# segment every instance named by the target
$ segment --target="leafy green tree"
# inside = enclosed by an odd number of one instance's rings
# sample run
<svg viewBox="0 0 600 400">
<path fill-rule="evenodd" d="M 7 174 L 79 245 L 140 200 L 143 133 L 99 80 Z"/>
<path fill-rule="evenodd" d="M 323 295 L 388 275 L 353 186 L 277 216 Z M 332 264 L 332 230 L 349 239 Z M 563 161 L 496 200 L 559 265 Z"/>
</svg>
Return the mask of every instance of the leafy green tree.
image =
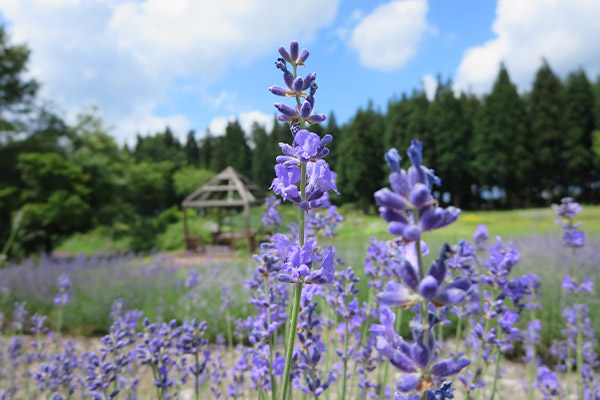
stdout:
<svg viewBox="0 0 600 400">
<path fill-rule="evenodd" d="M 22 233 L 20 243 L 27 252 L 43 249 L 49 252 L 61 238 L 68 234 L 88 229 L 92 226 L 91 210 L 88 199 L 90 192 L 88 186 L 89 176 L 77 165 L 55 153 L 23 153 L 19 155 L 17 167 L 21 173 L 25 188 L 21 194 L 23 217 Z"/>
<path fill-rule="evenodd" d="M 537 72 L 532 90 L 529 96 L 529 116 L 531 124 L 531 140 L 535 167 L 533 171 L 532 184 L 539 182 L 540 186 L 536 185 L 538 191 L 544 190 L 547 200 L 552 201 L 552 194 L 556 186 L 565 183 L 561 178 L 563 168 L 561 159 L 555 155 L 560 154 L 563 132 L 562 126 L 563 94 L 563 84 L 554 73 L 545 59 L 543 64 Z"/>
<path fill-rule="evenodd" d="M 173 183 L 175 192 L 178 197 L 183 198 L 187 197 L 197 189 L 204 185 L 215 176 L 215 173 L 209 170 L 195 168 L 190 166 L 186 166 L 176 171 L 173 175 Z"/>
<path fill-rule="evenodd" d="M 384 119 L 378 111 L 373 110 L 371 102 L 366 110 L 359 109 L 350 124 L 344 127 L 338 149 L 340 155 L 336 166 L 337 182 L 344 200 L 357 203 L 366 213 L 370 210 L 374 204 L 373 193 L 380 188 L 384 178 L 384 152 L 382 140 L 382 134 L 384 127 Z"/>
<path fill-rule="evenodd" d="M 74 151 L 70 159 L 76 164 L 81 167 L 83 171 L 89 178 L 87 185 L 90 191 L 89 198 L 89 203 L 93 211 L 92 217 L 94 225 L 100 225 L 111 226 L 115 223 L 131 220 L 133 210 L 126 198 L 126 191 L 128 184 L 126 178 L 127 170 L 134 161 L 128 152 L 121 150 L 113 137 L 108 133 L 108 129 L 102 120 L 97 114 L 97 110 L 93 108 L 83 112 L 77 116 L 77 121 L 72 129 L 76 135 L 74 141 Z"/>
<path fill-rule="evenodd" d="M 489 190 L 495 187 L 505 190 L 506 196 L 503 201 L 509 206 L 514 207 L 524 205 L 524 199 L 530 196 L 527 189 L 531 183 L 532 160 L 530 150 L 528 146 L 529 135 L 528 120 L 524 103 L 517 92 L 515 85 L 511 83 L 508 72 L 502 64 L 491 93 L 485 99 L 482 107 L 476 118 L 474 129 L 473 149 L 474 153 L 473 167 L 481 185 Z"/>
<path fill-rule="evenodd" d="M 128 193 L 128 199 L 134 206 L 137 213 L 143 216 L 154 216 L 174 204 L 176 199 L 174 193 L 171 177 L 175 168 L 174 164 L 170 161 L 165 161 L 157 163 L 151 163 L 144 161 L 130 167 L 128 173 L 129 188 Z"/>
<path fill-rule="evenodd" d="M 13 124 L 9 121 L 5 119 L 7 112 L 16 113 L 28 111 L 38 89 L 39 85 L 34 79 L 26 78 L 24 74 L 27 72 L 27 66 L 30 55 L 30 51 L 25 44 L 18 45 L 10 43 L 10 39 L 4 27 L 0 25 L 0 124 L 1 132 L 5 133 L 13 129 Z"/>
<path fill-rule="evenodd" d="M 583 69 L 569 74 L 567 79 L 563 115 L 564 119 L 563 150 L 561 154 L 564 167 L 564 177 L 569 186 L 575 186 L 582 189 L 584 200 L 590 196 L 590 189 L 588 185 L 591 179 L 591 172 L 593 163 L 592 152 L 594 121 L 594 96 L 592 87 Z"/>
</svg>

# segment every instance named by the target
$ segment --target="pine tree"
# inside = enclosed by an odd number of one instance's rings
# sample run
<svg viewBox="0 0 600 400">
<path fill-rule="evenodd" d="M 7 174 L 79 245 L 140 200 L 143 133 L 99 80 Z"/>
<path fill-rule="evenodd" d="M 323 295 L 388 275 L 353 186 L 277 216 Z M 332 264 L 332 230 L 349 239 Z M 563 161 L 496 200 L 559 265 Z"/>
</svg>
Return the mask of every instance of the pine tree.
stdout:
<svg viewBox="0 0 600 400">
<path fill-rule="evenodd" d="M 440 192 L 446 192 L 451 194 L 451 204 L 461 207 L 470 195 L 471 178 L 470 169 L 470 124 L 464 114 L 460 100 L 456 98 L 449 79 L 445 84 L 438 79 L 438 84 L 434 100 L 430 105 L 428 111 L 428 118 L 430 137 L 424 144 L 428 153 L 430 145 L 435 144 L 435 156 L 428 165 L 435 169 L 436 174 L 443 178 Z"/>
<path fill-rule="evenodd" d="M 592 154 L 593 162 L 591 178 L 591 182 L 597 185 L 600 181 L 600 76 L 599 74 L 594 85 L 595 103 L 594 114 L 595 126 L 592 138 Z M 591 196 L 590 200 L 596 203 L 600 201 L 600 194 L 598 190 L 591 192 Z"/>
<path fill-rule="evenodd" d="M 195 130 L 190 130 L 187 135 L 186 143 L 184 148 L 185 158 L 186 156 L 186 161 L 188 165 L 197 166 L 199 165 L 199 148 L 195 138 Z"/>
<path fill-rule="evenodd" d="M 583 70 L 571 73 L 567 78 L 563 114 L 564 118 L 563 149 L 561 153 L 564 169 L 564 175 L 567 185 L 578 187 L 583 191 L 583 198 L 587 199 L 591 194 L 587 186 L 591 179 L 592 161 L 592 140 L 594 125 L 594 96 L 591 84 Z"/>
<path fill-rule="evenodd" d="M 409 102 L 410 108 L 410 113 L 408 118 L 407 131 L 409 137 L 407 141 L 399 145 L 398 149 L 405 149 L 409 144 L 411 139 L 417 139 L 423 141 L 427 149 L 423 155 L 423 161 L 425 165 L 432 166 L 434 165 L 432 163 L 435 157 L 435 142 L 429 138 L 429 127 L 428 114 L 429 102 L 424 91 L 413 91 L 413 94 Z"/>
<path fill-rule="evenodd" d="M 410 142 L 411 136 L 408 130 L 408 124 L 411 111 L 411 103 L 404 92 L 401 99 L 397 101 L 389 101 L 387 113 L 385 116 L 384 146 L 385 150 L 394 147 L 400 150 L 407 147 Z"/>
<path fill-rule="evenodd" d="M 565 183 L 561 181 L 562 167 L 562 160 L 555 155 L 560 153 L 563 131 L 562 127 L 563 93 L 562 83 L 552 70 L 545 59 L 543 64 L 537 72 L 531 93 L 529 97 L 529 116 L 531 124 L 531 140 L 535 167 L 533 171 L 532 181 L 539 184 L 537 191 L 544 190 L 544 195 L 548 200 L 552 200 L 552 191 L 559 185 Z"/>
<path fill-rule="evenodd" d="M 330 154 L 326 158 L 326 160 L 332 169 L 336 166 L 338 157 L 338 153 L 337 149 L 339 145 L 339 141 L 341 140 L 340 133 L 340 128 L 338 127 L 335 115 L 333 111 L 331 111 L 328 116 L 327 121 L 327 127 L 325 131 L 326 134 L 331 134 L 333 138 L 333 141 L 329 143 L 327 147 L 330 151 Z"/>
<path fill-rule="evenodd" d="M 251 151 L 246 140 L 245 134 L 238 121 L 236 120 L 228 123 L 224 136 L 218 138 L 215 145 L 214 154 L 211 161 L 211 166 L 214 171 L 219 172 L 229 166 L 233 167 L 237 172 L 250 171 L 251 155 Z"/>
<path fill-rule="evenodd" d="M 527 196 L 526 189 L 531 182 L 532 158 L 527 146 L 528 138 L 528 122 L 525 106 L 517 91 L 516 87 L 511 82 L 506 68 L 502 64 L 499 73 L 490 95 L 485 98 L 484 103 L 476 118 L 474 129 L 474 139 L 473 143 L 474 153 L 473 167 L 479 179 L 480 184 L 490 190 L 496 187 L 505 191 L 505 203 L 511 207 L 516 207 L 524 204 L 524 200 Z"/>
<path fill-rule="evenodd" d="M 211 133 L 208 128 L 203 138 L 200 142 L 199 151 L 200 164 L 201 168 L 206 169 L 212 169 L 212 162 L 213 154 L 215 146 L 215 137 Z M 219 170 L 214 172 L 220 172 Z"/>
<path fill-rule="evenodd" d="M 254 144 L 254 148 L 252 154 L 251 178 L 257 185 L 265 190 L 270 186 L 273 179 L 273 158 L 271 157 L 272 149 L 269 148 L 272 144 L 270 139 L 264 127 L 254 122 L 252 129 L 251 136 Z"/>
<path fill-rule="evenodd" d="M 373 193 L 380 188 L 384 181 L 384 152 L 382 140 L 382 133 L 384 129 L 384 120 L 380 113 L 373 110 L 371 102 L 366 110 L 359 109 L 351 123 L 343 128 L 338 149 L 340 156 L 337 161 L 336 170 L 338 175 L 337 182 L 338 187 L 343 188 L 342 195 L 345 200 L 355 202 L 367 213 L 374 204 Z"/>
</svg>

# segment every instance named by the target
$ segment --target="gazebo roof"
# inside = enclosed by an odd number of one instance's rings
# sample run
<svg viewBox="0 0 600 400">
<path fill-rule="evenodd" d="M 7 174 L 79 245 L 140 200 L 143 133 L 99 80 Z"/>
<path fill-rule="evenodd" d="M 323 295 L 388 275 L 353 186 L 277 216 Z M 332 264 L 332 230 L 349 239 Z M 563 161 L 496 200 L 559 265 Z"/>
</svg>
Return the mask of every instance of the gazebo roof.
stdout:
<svg viewBox="0 0 600 400">
<path fill-rule="evenodd" d="M 238 207 L 243 206 L 247 207 L 254 204 L 259 204 L 263 202 L 266 195 L 264 191 L 245 177 L 237 172 L 230 165 L 203 186 L 198 189 L 188 196 L 182 203 L 182 207 Z M 226 197 L 222 195 L 226 193 Z"/>
</svg>

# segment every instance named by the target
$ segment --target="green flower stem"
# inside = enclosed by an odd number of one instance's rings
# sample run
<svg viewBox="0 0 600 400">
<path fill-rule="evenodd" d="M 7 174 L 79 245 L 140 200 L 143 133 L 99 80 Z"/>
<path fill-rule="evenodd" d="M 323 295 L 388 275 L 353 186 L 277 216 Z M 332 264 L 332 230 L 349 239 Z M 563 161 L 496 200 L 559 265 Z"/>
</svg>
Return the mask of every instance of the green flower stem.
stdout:
<svg viewBox="0 0 600 400">
<path fill-rule="evenodd" d="M 329 327 L 325 330 L 326 344 L 326 348 L 331 348 L 330 329 Z M 326 371 L 330 371 L 330 358 L 329 351 L 325 351 L 325 361 Z M 326 390 L 325 392 L 325 396 L 327 400 L 331 399 L 329 394 L 331 390 Z M 326 311 L 328 319 L 330 319 L 330 312 L 331 308 L 327 306 Z"/>
<path fill-rule="evenodd" d="M 55 347 L 57 352 L 59 351 L 61 334 L 63 315 L 63 306 L 59 306 L 58 310 L 57 311 L 56 334 L 56 338 Z"/>
<path fill-rule="evenodd" d="M 566 389 L 566 393 L 569 397 L 571 393 L 570 387 L 571 379 L 571 372 L 574 366 L 572 362 L 568 362 L 571 360 L 572 351 L 571 346 L 569 346 L 567 341 L 567 366 Z M 576 251 L 574 247 L 572 247 L 572 256 L 571 275 L 573 275 L 573 279 L 577 282 L 577 275 L 578 270 L 577 266 Z M 579 345 L 579 335 L 578 333 L 577 341 L 577 345 Z M 572 223 L 572 219 L 569 219 L 569 223 Z M 579 317 L 579 310 L 577 316 Z M 561 309 L 563 308 L 561 304 Z"/>
<path fill-rule="evenodd" d="M 365 314 L 366 321 L 363 325 L 363 329 L 361 334 L 359 343 L 358 348 L 362 348 L 365 338 L 367 334 L 367 329 L 369 325 L 367 322 L 368 320 L 368 315 Z M 359 364 L 355 361 L 353 369 L 350 387 L 349 399 L 352 399 L 356 375 L 356 371 Z M 367 286 L 367 304 L 369 308 L 373 299 L 373 295 L 370 286 Z"/>
<path fill-rule="evenodd" d="M 288 391 L 289 377 L 291 366 L 297 324 L 299 311 L 299 306 L 303 282 L 299 280 L 296 284 L 293 305 L 291 315 L 290 327 L 288 337 L 288 341 L 286 349 L 286 358 L 284 372 L 282 379 L 282 383 L 281 400 L 285 400 Z"/>
<path fill-rule="evenodd" d="M 272 334 L 268 337 L 269 344 L 269 373 L 271 385 L 271 396 L 272 400 L 276 400 L 276 386 L 275 377 L 273 373 L 273 359 L 274 341 L 276 332 Z M 270 296 L 269 291 L 269 282 L 270 276 L 266 276 L 265 283 L 265 287 L 267 298 Z M 267 310 L 267 315 L 268 325 L 271 326 L 271 312 L 270 307 Z"/>
<path fill-rule="evenodd" d="M 396 312 L 396 319 L 395 328 L 397 333 L 401 336 L 401 331 L 403 316 L 403 310 L 402 308 L 398 308 Z"/>
<path fill-rule="evenodd" d="M 427 300 L 423 299 L 421 303 L 421 322 L 426 328 L 424 334 L 425 342 L 427 343 L 429 339 L 428 316 L 428 311 Z M 422 257 L 421 248 L 420 237 L 415 241 L 418 264 L 419 278 L 421 282 L 424 277 L 424 271 Z M 413 211 L 414 224 L 418 226 L 419 220 L 418 209 L 414 208 Z"/>
<path fill-rule="evenodd" d="M 345 400 L 346 398 L 346 389 L 347 371 L 348 359 L 349 337 L 349 320 L 346 320 L 345 325 L 345 344 L 343 368 L 342 392 L 342 395 L 341 400 Z"/>
<path fill-rule="evenodd" d="M 195 400 L 199 400 L 199 376 L 196 376 L 195 374 L 195 382 L 194 386 L 195 392 Z M 198 370 L 199 362 L 198 350 L 195 353 L 195 362 L 196 370 Z"/>
<path fill-rule="evenodd" d="M 529 391 L 528 400 L 534 400 L 534 392 L 532 386 L 533 382 L 535 378 L 536 370 L 535 361 L 536 363 L 536 353 L 535 342 L 533 348 L 533 354 L 531 362 L 528 366 L 529 378 L 529 383 L 528 385 Z M 535 322 L 535 312 L 532 306 L 530 309 L 530 320 Z"/>
<path fill-rule="evenodd" d="M 481 361 L 484 348 L 484 344 L 483 341 L 481 347 L 479 350 L 477 356 L 476 361 L 474 365 L 473 376 L 475 377 L 479 368 Z M 485 319 L 484 324 L 484 331 L 483 339 L 484 341 L 487 336 L 488 332 L 488 321 L 489 320 Z M 485 379 L 484 375 L 483 377 L 482 375 L 482 379 Z"/>
<path fill-rule="evenodd" d="M 577 337 L 576 341 L 577 349 L 576 356 L 577 378 L 577 386 L 578 398 L 583 398 L 583 379 L 581 375 L 581 370 L 583 363 L 583 329 L 581 308 L 582 304 L 577 307 Z"/>
<path fill-rule="evenodd" d="M 384 370 L 384 374 L 382 382 L 381 380 L 381 385 L 379 397 L 379 400 L 383 400 L 385 395 L 385 390 L 387 383 L 388 376 L 389 370 L 389 362 L 386 362 L 385 365 Z"/>
<path fill-rule="evenodd" d="M 459 350 L 459 345 L 461 340 L 462 330 L 462 319 L 459 315 L 457 323 L 456 338 L 455 350 L 455 354 L 458 354 Z"/>
<path fill-rule="evenodd" d="M 497 385 L 499 374 L 500 368 L 500 364 L 502 356 L 500 349 L 497 349 L 497 357 L 495 367 L 494 378 L 492 387 L 492 391 L 490 396 L 490 400 L 494 400 L 496 392 Z M 530 387 L 530 394 L 534 392 L 533 391 Z"/>
<path fill-rule="evenodd" d="M 229 309 L 226 309 L 226 332 L 228 340 L 229 350 L 230 361 L 233 366 L 234 363 L 234 355 L 233 340 L 230 317 Z"/>
</svg>

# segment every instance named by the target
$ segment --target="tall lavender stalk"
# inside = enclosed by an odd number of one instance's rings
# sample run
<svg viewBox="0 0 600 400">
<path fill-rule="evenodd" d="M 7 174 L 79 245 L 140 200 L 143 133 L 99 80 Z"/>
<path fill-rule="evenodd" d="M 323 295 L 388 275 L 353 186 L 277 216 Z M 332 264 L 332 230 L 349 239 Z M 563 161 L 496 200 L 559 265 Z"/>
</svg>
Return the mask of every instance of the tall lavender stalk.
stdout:
<svg viewBox="0 0 600 400">
<path fill-rule="evenodd" d="M 438 206 L 432 195 L 432 185 L 442 183 L 429 168 L 422 165 L 422 142 L 413 140 L 407 152 L 412 164 L 408 171 L 400 169 L 401 158 L 396 148 L 386 152 L 386 160 L 391 170 L 390 178 L 391 190 L 385 187 L 374 194 L 382 217 L 388 224 L 389 233 L 400 237 L 405 244 L 403 248 L 404 256 L 397 266 L 402 283 L 391 281 L 377 297 L 380 304 L 379 317 L 381 324 L 373 324 L 369 330 L 377 335 L 377 349 L 399 370 L 405 372 L 396 383 L 396 390 L 407 394 L 397 393 L 394 398 L 400 400 L 433 399 L 439 396 L 449 399 L 453 390 L 450 383 L 442 383 L 446 378 L 458 373 L 471 362 L 467 359 L 456 357 L 442 361 L 436 361 L 437 351 L 433 330 L 440 321 L 436 307 L 460 304 L 465 300 L 471 285 L 468 280 L 461 278 L 449 280 L 447 262 L 452 252 L 448 244 L 444 245 L 438 258 L 425 274 L 422 257 L 423 250 L 421 240 L 422 233 L 445 227 L 455 221 L 461 211 L 453 207 L 445 209 Z M 387 307 L 413 308 L 418 315 L 410 324 L 413 333 L 414 343 L 408 343 L 398 335 L 395 326 L 396 315 Z"/>
<path fill-rule="evenodd" d="M 305 48 L 300 51 L 297 41 L 291 41 L 289 51 L 281 45 L 278 50 L 281 56 L 275 63 L 276 67 L 283 72 L 284 81 L 287 87 L 272 86 L 268 89 L 275 95 L 295 98 L 297 105 L 293 108 L 283 103 L 274 104 L 280 113 L 277 120 L 289 123 L 293 138 L 292 145 L 279 143 L 284 155 L 277 157 L 276 176 L 270 188 L 284 200 L 299 206 L 299 233 L 297 242 L 292 243 L 284 236 L 274 235 L 274 241 L 282 259 L 286 260 L 283 273 L 278 276 L 280 282 L 295 283 L 286 349 L 286 357 L 280 399 L 285 400 L 287 396 L 302 289 L 305 283 L 322 284 L 332 284 L 334 276 L 331 252 L 321 260 L 316 252 L 317 242 L 312 237 L 305 241 L 305 215 L 308 210 L 325 206 L 327 198 L 326 193 L 330 190 L 338 191 L 335 185 L 335 174 L 331 172 L 328 165 L 323 159 L 330 151 L 324 146 L 332 140 L 332 135 L 325 135 L 322 139 L 316 134 L 305 129 L 306 125 L 322 122 L 326 117 L 322 114 L 312 114 L 314 106 L 314 96 L 318 87 L 316 83 L 316 73 L 310 73 L 303 78 L 298 75 L 298 66 L 303 66 L 310 53 Z M 322 261 L 321 269 L 311 269 L 313 263 Z M 288 70 L 287 63 L 292 66 L 293 72 Z"/>
</svg>

